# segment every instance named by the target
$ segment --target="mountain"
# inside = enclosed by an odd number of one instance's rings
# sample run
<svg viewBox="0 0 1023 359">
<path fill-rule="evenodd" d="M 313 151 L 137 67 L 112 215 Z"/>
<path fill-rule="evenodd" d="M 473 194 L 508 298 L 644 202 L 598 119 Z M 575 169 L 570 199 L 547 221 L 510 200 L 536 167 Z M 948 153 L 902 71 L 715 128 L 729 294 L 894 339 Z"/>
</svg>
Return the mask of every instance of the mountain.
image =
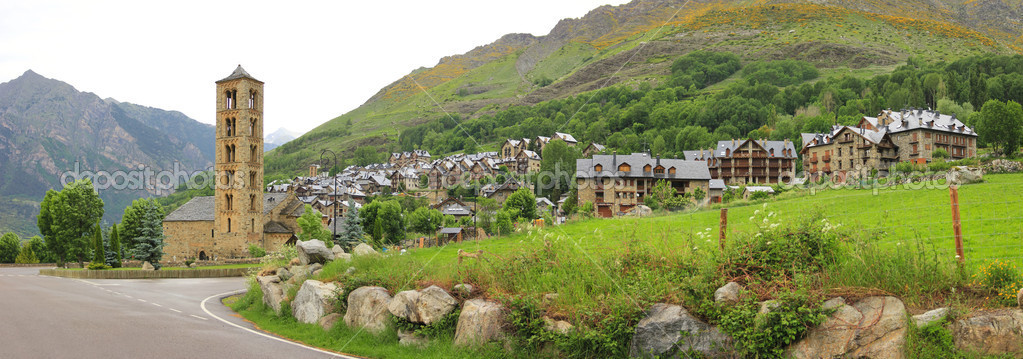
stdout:
<svg viewBox="0 0 1023 359">
<path fill-rule="evenodd" d="M 296 132 L 286 129 L 282 127 L 275 131 L 264 137 L 264 151 L 268 151 L 273 149 L 290 141 L 301 135 L 301 133 Z"/>
<path fill-rule="evenodd" d="M 828 74 L 847 73 L 865 76 L 889 71 L 912 56 L 929 62 L 946 61 L 986 53 L 1019 54 L 1023 45 L 1023 5 L 1016 1 L 1004 0 L 691 0 L 635 0 L 625 5 L 597 7 L 581 18 L 561 20 L 547 35 L 510 34 L 463 54 L 444 57 L 435 67 L 419 68 L 376 92 L 360 107 L 331 120 L 265 155 L 268 174 L 293 174 L 301 171 L 323 147 L 350 155 L 357 147 L 382 146 L 381 152 L 395 151 L 400 130 L 436 119 L 446 119 L 451 127 L 461 119 L 478 117 L 518 105 L 532 105 L 619 84 L 634 86 L 644 82 L 656 86 L 669 75 L 672 60 L 691 51 L 702 49 L 737 53 L 743 61 L 793 59 L 808 61 Z"/>
<path fill-rule="evenodd" d="M 181 171 L 191 172 L 212 166 L 214 155 L 214 126 L 200 123 L 176 111 L 169 111 L 101 98 L 92 93 L 78 91 L 69 84 L 42 76 L 30 70 L 16 79 L 0 84 L 0 232 L 14 231 L 23 236 L 36 234 L 35 216 L 38 212 L 38 203 L 48 189 L 59 188 L 62 175 L 73 171 L 104 171 L 113 174 L 119 171 L 139 171 L 140 166 L 156 173 L 165 169 L 174 171 L 176 162 Z M 126 205 L 136 198 L 159 194 L 155 188 L 131 188 L 119 190 L 112 188 L 98 191 L 105 202 L 105 221 L 117 222 Z"/>
</svg>

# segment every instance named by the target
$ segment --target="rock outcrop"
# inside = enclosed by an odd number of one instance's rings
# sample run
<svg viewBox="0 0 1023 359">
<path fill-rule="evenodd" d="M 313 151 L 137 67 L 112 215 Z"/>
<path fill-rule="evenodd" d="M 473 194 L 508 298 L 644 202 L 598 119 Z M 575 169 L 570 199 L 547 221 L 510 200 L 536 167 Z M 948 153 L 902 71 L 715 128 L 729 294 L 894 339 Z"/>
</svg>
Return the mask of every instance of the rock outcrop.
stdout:
<svg viewBox="0 0 1023 359">
<path fill-rule="evenodd" d="M 734 282 L 730 282 L 716 290 L 714 296 L 716 302 L 730 304 L 735 303 L 739 301 L 739 295 L 742 288 L 738 283 Z"/>
<path fill-rule="evenodd" d="M 418 301 L 420 296 L 420 292 L 413 290 L 409 290 L 396 293 L 387 306 L 387 310 L 396 317 L 405 319 L 411 322 L 420 322 L 416 307 Z"/>
<path fill-rule="evenodd" d="M 359 243 L 352 251 L 352 253 L 357 256 L 378 255 L 380 254 L 369 245 L 365 243 Z"/>
<path fill-rule="evenodd" d="M 393 315 L 397 317 L 402 318 L 414 323 L 419 323 L 428 325 L 433 324 L 452 312 L 458 304 L 457 300 L 438 286 L 434 285 L 420 291 L 409 290 L 397 293 L 387 306 L 388 311 Z"/>
<path fill-rule="evenodd" d="M 1023 310 L 1015 309 L 999 309 L 995 310 L 985 310 L 972 313 L 966 317 L 955 321 L 951 326 L 955 344 L 957 348 L 985 355 L 1000 355 L 1009 354 L 1018 355 L 1023 352 Z"/>
<path fill-rule="evenodd" d="M 826 302 L 823 307 L 838 309 L 823 324 L 809 331 L 804 339 L 791 345 L 786 352 L 786 356 L 800 359 L 845 357 L 858 358 L 902 358 L 907 324 L 905 306 L 900 300 L 894 297 L 867 297 L 850 306 L 843 298 L 839 297 Z"/>
<path fill-rule="evenodd" d="M 314 239 L 309 241 L 297 241 L 295 247 L 297 251 L 299 260 L 301 265 L 308 265 L 314 263 L 322 264 L 334 260 L 334 254 L 331 250 L 327 248 L 324 242 L 319 240 Z"/>
<path fill-rule="evenodd" d="M 932 323 L 942 320 L 948 316 L 949 312 L 949 308 L 944 307 L 942 308 L 938 308 L 919 315 L 914 315 L 912 318 L 915 324 L 918 328 L 923 327 Z"/>
<path fill-rule="evenodd" d="M 330 313 L 333 302 L 338 288 L 334 283 L 325 283 L 314 280 L 307 280 L 303 282 L 292 303 L 292 314 L 299 322 L 313 324 L 317 323 L 324 316 Z"/>
<path fill-rule="evenodd" d="M 506 315 L 505 309 L 501 304 L 481 299 L 473 299 L 466 301 L 463 305 L 462 310 L 459 316 L 454 339 L 454 345 L 459 346 L 481 344 L 489 341 L 503 339 L 505 334 L 502 329 Z"/>
<path fill-rule="evenodd" d="M 275 313 L 280 314 L 281 310 L 281 304 L 285 297 L 284 285 L 279 276 L 274 275 L 272 276 L 262 276 L 256 277 L 257 282 L 260 286 L 263 293 L 263 303 L 273 309 Z"/>
<path fill-rule="evenodd" d="M 142 265 L 141 269 L 143 270 L 154 271 L 155 269 L 155 268 L 149 261 L 145 261 Z"/>
<path fill-rule="evenodd" d="M 345 324 L 352 328 L 362 328 L 372 333 L 379 333 L 386 329 L 387 324 L 390 313 L 387 308 L 389 303 L 392 299 L 386 290 L 381 287 L 360 287 L 350 293 L 347 300 L 348 308 L 344 318 Z"/>
<path fill-rule="evenodd" d="M 692 316 L 681 306 L 660 303 L 654 305 L 646 311 L 646 316 L 637 324 L 630 348 L 630 356 L 647 358 L 660 357 L 677 357 L 681 352 L 696 351 L 706 356 L 712 357 L 731 350 L 731 339 L 716 328 L 699 320 Z"/>
<path fill-rule="evenodd" d="M 342 318 L 341 314 L 335 313 L 331 313 L 321 318 L 318 322 L 318 325 L 322 327 L 326 331 L 330 331 Z"/>
</svg>

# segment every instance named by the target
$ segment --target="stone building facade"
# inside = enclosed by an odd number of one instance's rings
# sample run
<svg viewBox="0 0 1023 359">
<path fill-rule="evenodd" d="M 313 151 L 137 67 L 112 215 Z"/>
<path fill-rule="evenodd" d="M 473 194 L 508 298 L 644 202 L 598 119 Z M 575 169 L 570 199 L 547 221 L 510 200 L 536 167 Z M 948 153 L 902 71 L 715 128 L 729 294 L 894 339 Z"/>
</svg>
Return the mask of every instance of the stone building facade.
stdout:
<svg viewBox="0 0 1023 359">
<path fill-rule="evenodd" d="M 803 141 L 804 145 L 801 151 L 803 158 L 803 170 L 808 178 L 815 179 L 837 173 L 847 173 L 854 171 L 886 170 L 899 161 L 899 148 L 894 142 L 891 135 L 886 132 L 848 126 L 836 127 L 830 134 L 803 134 Z"/>
<path fill-rule="evenodd" d="M 918 163 L 927 163 L 933 160 L 933 152 L 938 149 L 943 149 L 949 154 L 949 158 L 953 160 L 975 157 L 977 151 L 976 142 L 978 135 L 973 129 L 967 126 L 953 115 L 942 114 L 937 111 L 917 109 L 894 112 L 889 110 L 884 111 L 875 118 L 864 117 L 858 125 L 862 128 L 889 131 L 895 144 L 899 147 L 899 160 L 904 161 L 910 161 Z"/>
<path fill-rule="evenodd" d="M 293 238 L 298 229 L 297 218 L 304 211 L 303 203 L 292 193 L 263 194 L 263 125 L 262 120 L 263 84 L 238 66 L 232 74 L 216 83 L 216 131 L 215 196 L 196 197 L 165 217 L 163 224 L 165 236 L 164 254 L 174 260 L 247 257 L 249 245 L 257 245 L 273 251 Z"/>
<path fill-rule="evenodd" d="M 719 141 L 717 147 L 713 149 L 690 151 L 684 151 L 686 160 L 705 161 L 710 171 L 712 178 L 722 180 L 728 184 L 765 184 L 782 182 L 795 177 L 797 153 L 793 143 L 787 140 L 777 141 L 747 139 L 741 140 Z"/>
<path fill-rule="evenodd" d="M 623 214 L 631 211 L 638 205 L 643 204 L 657 182 L 663 180 L 668 181 L 677 194 L 690 193 L 699 188 L 705 193 L 709 193 L 710 172 L 705 162 L 676 159 L 664 159 L 653 157 L 646 153 L 634 153 L 630 155 L 594 155 L 592 159 L 577 159 L 576 182 L 578 189 L 578 202 L 580 206 L 588 202 L 594 204 L 595 215 L 602 217 L 611 217 L 616 214 Z"/>
</svg>

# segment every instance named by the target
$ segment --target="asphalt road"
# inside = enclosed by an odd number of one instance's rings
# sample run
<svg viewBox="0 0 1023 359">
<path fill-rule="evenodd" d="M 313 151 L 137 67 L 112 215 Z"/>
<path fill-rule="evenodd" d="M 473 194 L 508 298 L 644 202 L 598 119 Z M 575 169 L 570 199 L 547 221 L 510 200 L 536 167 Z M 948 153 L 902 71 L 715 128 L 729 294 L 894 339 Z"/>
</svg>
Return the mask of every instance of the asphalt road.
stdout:
<svg viewBox="0 0 1023 359">
<path fill-rule="evenodd" d="M 80 280 L 37 275 L 39 268 L 0 268 L 0 358 L 297 358 L 336 358 L 333 354 L 302 346 L 258 331 L 219 301 L 227 293 L 245 290 L 244 278 L 124 280 Z"/>
</svg>

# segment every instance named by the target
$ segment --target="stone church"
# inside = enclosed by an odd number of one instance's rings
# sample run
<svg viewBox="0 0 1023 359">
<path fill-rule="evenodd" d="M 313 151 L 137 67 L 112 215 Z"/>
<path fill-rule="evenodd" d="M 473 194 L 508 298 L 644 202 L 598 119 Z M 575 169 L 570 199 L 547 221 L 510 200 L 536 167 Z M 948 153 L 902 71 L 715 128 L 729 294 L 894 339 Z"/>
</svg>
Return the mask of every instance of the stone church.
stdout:
<svg viewBox="0 0 1023 359">
<path fill-rule="evenodd" d="M 285 244 L 294 242 L 298 231 L 297 218 L 304 212 L 304 204 L 292 193 L 264 193 L 263 176 L 263 83 L 250 75 L 239 65 L 230 76 L 216 82 L 215 195 L 196 197 L 166 216 L 163 223 L 165 238 L 164 259 L 175 261 L 190 259 L 206 260 L 249 257 L 248 247 L 253 244 L 272 252 Z"/>
</svg>

